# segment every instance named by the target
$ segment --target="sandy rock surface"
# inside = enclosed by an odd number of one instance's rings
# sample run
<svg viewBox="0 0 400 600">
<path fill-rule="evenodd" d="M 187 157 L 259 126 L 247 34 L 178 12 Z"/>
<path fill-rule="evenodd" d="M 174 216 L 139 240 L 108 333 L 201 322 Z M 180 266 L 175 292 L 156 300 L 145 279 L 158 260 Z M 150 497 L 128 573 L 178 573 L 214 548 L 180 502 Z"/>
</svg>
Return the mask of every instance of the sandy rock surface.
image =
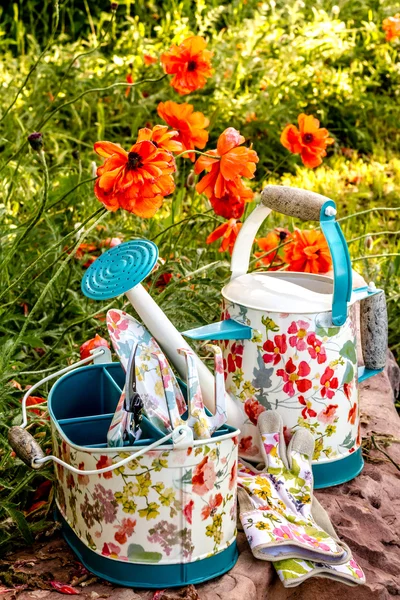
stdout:
<svg viewBox="0 0 400 600">
<path fill-rule="evenodd" d="M 317 497 L 328 512 L 341 538 L 347 542 L 366 574 L 368 584 L 352 588 L 326 579 L 309 580 L 297 588 L 285 590 L 276 576 L 270 563 L 258 561 L 253 558 L 243 534 L 237 536 L 240 556 L 236 565 L 228 574 L 202 585 L 156 595 L 153 600 L 314 600 L 385 600 L 400 596 L 400 472 L 371 441 L 372 434 L 377 445 L 400 465 L 400 438 L 400 420 L 393 403 L 393 390 L 400 382 L 399 369 L 390 354 L 385 372 L 361 384 L 362 429 L 365 449 L 369 456 L 363 472 L 354 481 L 317 493 Z M 155 592 L 119 588 L 95 578 L 83 570 L 58 532 L 48 542 L 38 542 L 34 547 L 9 555 L 0 561 L 0 596 L 6 600 L 59 600 L 62 596 L 51 588 L 49 581 L 56 580 L 71 584 L 79 591 L 79 596 L 88 600 L 107 598 L 111 600 L 152 600 Z"/>
</svg>

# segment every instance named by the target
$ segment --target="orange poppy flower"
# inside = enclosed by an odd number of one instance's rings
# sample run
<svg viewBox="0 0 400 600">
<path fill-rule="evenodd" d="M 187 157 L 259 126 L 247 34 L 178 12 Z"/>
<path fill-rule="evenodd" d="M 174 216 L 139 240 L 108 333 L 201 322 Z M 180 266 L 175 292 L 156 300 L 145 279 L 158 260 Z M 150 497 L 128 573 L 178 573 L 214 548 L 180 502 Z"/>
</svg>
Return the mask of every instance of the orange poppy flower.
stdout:
<svg viewBox="0 0 400 600">
<path fill-rule="evenodd" d="M 157 125 L 153 127 L 153 129 L 145 128 L 139 129 L 137 142 L 146 141 L 144 140 L 151 141 L 156 147 L 169 152 L 180 152 L 184 149 L 182 143 L 177 140 L 178 132 L 179 131 L 169 130 L 167 126 Z"/>
<path fill-rule="evenodd" d="M 162 204 L 164 196 L 172 193 L 175 188 L 172 174 L 176 169 L 173 157 L 171 153 L 156 147 L 152 142 L 145 140 L 134 144 L 128 153 L 120 145 L 105 141 L 96 142 L 94 146 L 96 153 L 105 158 L 104 164 L 97 169 L 97 178 L 94 189 L 96 197 L 105 205 L 107 209 L 113 211 L 122 208 L 139 216 L 147 218 L 152 217 Z"/>
<path fill-rule="evenodd" d="M 219 198 L 214 195 L 209 199 L 216 215 L 220 216 L 226 219 L 234 218 L 235 219 L 240 219 L 243 215 L 245 207 L 245 203 L 253 198 L 253 192 L 243 186 L 239 188 L 227 181 L 227 186 L 228 192 Z"/>
<path fill-rule="evenodd" d="M 200 174 L 204 169 L 208 172 L 198 183 L 196 186 L 197 193 L 203 193 L 210 199 L 214 196 L 221 199 L 226 193 L 232 195 L 234 188 L 236 195 L 250 199 L 254 194 L 244 186 L 240 178 L 242 177 L 253 178 L 257 163 L 259 159 L 256 152 L 250 148 L 241 147 L 245 140 L 236 129 L 229 127 L 220 136 L 215 150 L 207 151 L 207 154 L 213 156 L 200 156 L 196 162 L 194 167 L 195 173 Z"/>
<path fill-rule="evenodd" d="M 256 242 L 262 252 L 255 252 L 255 257 L 261 257 L 261 260 L 256 265 L 257 267 L 268 266 L 275 263 L 269 270 L 276 270 L 282 266 L 282 260 L 279 255 L 279 251 L 277 248 L 290 234 L 287 229 L 277 228 L 275 230 L 271 231 L 263 238 L 258 238 Z"/>
<path fill-rule="evenodd" d="M 383 20 L 382 27 L 386 34 L 386 41 L 390 41 L 399 37 L 400 37 L 400 13 Z"/>
<path fill-rule="evenodd" d="M 232 217 L 230 220 L 217 227 L 207 238 L 205 243 L 209 244 L 213 242 L 222 237 L 222 242 L 219 251 L 221 252 L 226 251 L 228 248 L 231 255 L 233 250 L 234 245 L 242 224 Z"/>
<path fill-rule="evenodd" d="M 158 62 L 158 60 L 157 58 L 147 54 L 146 54 L 143 56 L 144 64 L 147 66 L 154 64 Z"/>
<path fill-rule="evenodd" d="M 331 268 L 332 262 L 328 245 L 324 236 L 321 232 L 313 230 L 302 230 L 295 229 L 292 235 L 294 241 L 284 246 L 285 261 L 289 263 L 288 271 L 293 271 L 313 273 L 326 273 Z"/>
<path fill-rule="evenodd" d="M 171 81 L 171 86 L 181 95 L 186 95 L 205 86 L 207 78 L 212 77 L 212 69 L 210 60 L 212 56 L 212 52 L 205 50 L 207 43 L 204 38 L 197 36 L 186 38 L 179 46 L 173 45 L 169 51 L 161 54 L 161 62 L 164 69 L 165 73 L 175 75 Z"/>
<path fill-rule="evenodd" d="M 174 130 L 178 132 L 176 140 L 182 143 L 182 150 L 192 150 L 196 148 L 203 149 L 208 141 L 208 133 L 205 129 L 209 124 L 209 119 L 202 113 L 198 111 L 193 112 L 193 105 L 186 103 L 179 104 L 172 101 L 166 101 L 165 103 L 160 102 L 157 108 L 158 115 Z M 191 153 L 187 155 L 194 163 L 195 158 L 195 154 Z"/>
<path fill-rule="evenodd" d="M 334 139 L 329 137 L 327 129 L 323 128 L 319 128 L 320 122 L 311 115 L 307 115 L 303 113 L 298 116 L 299 129 L 294 125 L 290 124 L 286 126 L 281 135 L 280 141 L 284 147 L 294 154 L 300 154 L 303 164 L 307 167 L 314 168 L 322 163 L 322 157 L 326 156 L 326 146 L 334 143 Z"/>
</svg>

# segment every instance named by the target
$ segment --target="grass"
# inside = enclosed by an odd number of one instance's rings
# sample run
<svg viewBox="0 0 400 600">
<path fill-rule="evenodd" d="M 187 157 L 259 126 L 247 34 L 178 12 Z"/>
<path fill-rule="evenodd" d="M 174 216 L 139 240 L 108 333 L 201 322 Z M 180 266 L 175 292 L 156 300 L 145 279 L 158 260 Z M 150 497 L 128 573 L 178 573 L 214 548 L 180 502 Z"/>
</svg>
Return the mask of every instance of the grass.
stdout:
<svg viewBox="0 0 400 600">
<path fill-rule="evenodd" d="M 123 298 L 100 304 L 84 297 L 79 289 L 87 257 L 76 251 L 83 242 L 96 245 L 98 255 L 106 238 L 146 237 L 157 242 L 164 265 L 146 281 L 153 296 L 180 330 L 212 322 L 219 317 L 221 288 L 229 277 L 229 255 L 218 251 L 218 244 L 206 246 L 206 237 L 221 221 L 211 210 L 204 196 L 197 195 L 191 181 L 193 164 L 187 159 L 178 159 L 176 190 L 153 219 L 145 221 L 124 212 L 107 213 L 93 194 L 94 141 L 105 139 L 130 147 L 140 127 L 160 122 L 155 109 L 161 100 L 189 101 L 211 119 L 209 148 L 213 148 L 220 133 L 229 125 L 238 128 L 261 157 L 252 187 L 258 193 L 267 182 L 309 188 L 335 199 L 356 270 L 385 288 L 388 300 L 390 347 L 398 355 L 400 347 L 399 236 L 400 158 L 400 94 L 399 41 L 386 42 L 381 29 L 382 19 L 397 12 L 392 2 L 381 0 L 302 3 L 199 0 L 126 3 L 112 13 L 108 3 L 30 1 L 10 3 L 0 10 L 0 238 L 0 329 L 3 340 L 0 350 L 0 552 L 9 549 L 11 543 L 27 543 L 51 526 L 51 496 L 36 510 L 29 512 L 38 483 L 54 476 L 50 467 L 41 474 L 31 471 L 12 455 L 6 440 L 8 426 L 20 422 L 20 404 L 24 387 L 35 383 L 40 377 L 77 359 L 81 343 L 98 333 L 106 337 L 103 315 L 110 306 L 125 307 Z M 158 56 L 174 42 L 182 40 L 192 32 L 206 37 L 214 54 L 215 74 L 204 89 L 180 100 L 158 64 L 144 65 L 143 54 Z M 279 143 L 280 132 L 302 112 L 315 115 L 336 139 L 323 165 L 315 170 L 307 169 Z M 51 447 L 48 420 L 32 413 L 30 429 L 45 449 Z M 33 152 L 26 139 L 33 130 L 43 132 L 44 155 Z M 264 233 L 276 225 L 292 226 L 297 224 L 275 214 L 263 227 Z M 172 280 L 165 288 L 156 285 L 161 273 L 172 273 Z M 130 72 L 135 80 L 128 95 L 125 76 Z M 46 399 L 49 386 L 39 392 Z"/>
</svg>

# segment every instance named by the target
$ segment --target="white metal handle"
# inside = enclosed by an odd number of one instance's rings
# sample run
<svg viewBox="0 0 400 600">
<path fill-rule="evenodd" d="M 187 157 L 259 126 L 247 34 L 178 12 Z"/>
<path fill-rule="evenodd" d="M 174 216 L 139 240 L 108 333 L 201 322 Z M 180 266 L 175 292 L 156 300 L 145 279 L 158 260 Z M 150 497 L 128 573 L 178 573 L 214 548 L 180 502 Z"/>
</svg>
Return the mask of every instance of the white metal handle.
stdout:
<svg viewBox="0 0 400 600">
<path fill-rule="evenodd" d="M 35 459 L 32 464 L 32 467 L 36 469 L 40 468 L 40 466 L 49 461 L 53 461 L 70 471 L 78 475 L 98 475 L 115 470 L 163 444 L 165 442 L 172 438 L 173 440 L 174 448 L 179 449 L 188 448 L 193 441 L 193 435 L 191 429 L 185 426 L 180 426 L 170 433 L 156 441 L 116 463 L 102 469 L 82 470 L 76 468 L 55 456 L 53 454 L 40 459 Z"/>
<path fill-rule="evenodd" d="M 263 221 L 268 217 L 272 210 L 263 204 L 259 204 L 253 211 L 245 221 L 241 228 L 235 243 L 232 255 L 231 266 L 231 280 L 236 278 L 248 272 L 251 250 L 255 237 Z"/>
<path fill-rule="evenodd" d="M 20 426 L 22 429 L 26 427 L 28 423 L 27 410 L 26 404 L 28 397 L 32 395 L 32 392 L 45 383 L 76 368 L 101 357 L 106 354 L 107 360 L 102 362 L 111 362 L 111 354 L 109 348 L 103 347 L 91 351 L 91 356 L 81 360 L 51 374 L 41 380 L 32 386 L 25 394 L 22 400 L 22 411 L 23 421 Z"/>
</svg>

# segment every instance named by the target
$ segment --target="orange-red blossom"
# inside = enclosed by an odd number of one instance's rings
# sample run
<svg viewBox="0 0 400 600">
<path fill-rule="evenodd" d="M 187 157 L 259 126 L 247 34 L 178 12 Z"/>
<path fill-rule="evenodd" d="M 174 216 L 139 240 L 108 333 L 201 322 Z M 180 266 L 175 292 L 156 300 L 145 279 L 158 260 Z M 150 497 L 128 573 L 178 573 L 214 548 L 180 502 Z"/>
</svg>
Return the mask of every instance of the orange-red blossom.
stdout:
<svg viewBox="0 0 400 600">
<path fill-rule="evenodd" d="M 218 239 L 222 238 L 222 242 L 219 251 L 222 252 L 228 250 L 232 255 L 233 248 L 237 237 L 241 228 L 242 224 L 232 217 L 230 220 L 217 227 L 207 238 L 205 243 L 210 244 Z"/>
<path fill-rule="evenodd" d="M 161 55 L 161 62 L 166 74 L 175 75 L 171 81 L 171 86 L 181 95 L 185 95 L 204 87 L 208 78 L 212 76 L 212 69 L 211 62 L 212 52 L 205 50 L 207 43 L 201 36 L 193 36 L 186 39 L 178 46 L 174 45 L 166 52 Z"/>
<path fill-rule="evenodd" d="M 331 267 L 332 263 L 328 245 L 324 236 L 321 232 L 313 230 L 303 230 L 295 229 L 292 235 L 293 241 L 284 246 L 285 261 L 289 263 L 288 271 L 293 271 L 313 273 L 327 273 Z"/>
<path fill-rule="evenodd" d="M 216 149 L 207 151 L 207 156 L 200 156 L 196 162 L 194 170 L 198 174 L 205 170 L 207 172 L 197 184 L 196 189 L 198 193 L 204 193 L 209 199 L 216 213 L 226 218 L 237 218 L 242 216 L 245 202 L 253 199 L 253 192 L 244 186 L 241 177 L 253 178 L 258 160 L 257 153 L 252 149 L 241 146 L 246 140 L 236 129 L 229 127 L 219 137 Z"/>
<path fill-rule="evenodd" d="M 160 102 L 157 108 L 158 115 L 178 134 L 176 138 L 182 145 L 182 150 L 186 150 L 203 149 L 208 141 L 208 133 L 206 130 L 209 124 L 209 120 L 204 114 L 199 111 L 194 111 L 193 105 L 186 103 L 179 104 L 172 101 L 166 101 L 165 103 Z M 194 163 L 195 157 L 195 153 L 189 153 L 183 156 L 190 158 Z"/>
<path fill-rule="evenodd" d="M 96 197 L 105 205 L 107 209 L 113 211 L 122 208 L 139 216 L 147 218 L 152 217 L 162 204 L 164 197 L 173 192 L 175 188 L 172 173 L 176 171 L 175 161 L 171 152 L 164 150 L 151 141 L 145 139 L 134 144 L 127 153 L 120 145 L 106 141 L 96 142 L 94 146 L 96 153 L 105 158 L 104 164 L 97 169 L 98 178 L 94 189 Z M 149 137 L 148 132 L 142 132 L 141 137 Z M 165 143 L 172 143 L 169 138 Z M 150 137 L 156 134 L 152 133 Z"/>
<path fill-rule="evenodd" d="M 303 113 L 298 116 L 299 128 L 292 124 L 287 125 L 283 131 L 280 140 L 283 146 L 291 152 L 295 154 L 300 154 L 303 164 L 307 167 L 314 168 L 322 163 L 322 158 L 326 156 L 326 146 L 334 143 L 334 139 L 330 137 L 326 128 L 320 128 L 320 122 L 311 115 L 307 115 Z"/>
<path fill-rule="evenodd" d="M 386 41 L 390 41 L 399 37 L 400 37 L 400 13 L 395 15 L 384 19 L 382 23 L 382 27 L 386 35 Z"/>
</svg>

